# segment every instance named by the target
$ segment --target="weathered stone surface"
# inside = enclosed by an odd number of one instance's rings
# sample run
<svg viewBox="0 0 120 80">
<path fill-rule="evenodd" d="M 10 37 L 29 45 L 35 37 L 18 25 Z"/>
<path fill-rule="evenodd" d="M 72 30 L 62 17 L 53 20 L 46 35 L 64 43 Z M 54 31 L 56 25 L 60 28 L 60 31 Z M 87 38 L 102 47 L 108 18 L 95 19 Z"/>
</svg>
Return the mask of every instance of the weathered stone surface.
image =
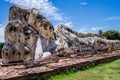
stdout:
<svg viewBox="0 0 120 80">
<path fill-rule="evenodd" d="M 43 16 L 42 16 L 38 10 L 34 8 L 33 9 L 29 9 L 21 8 L 16 6 L 12 6 L 9 11 L 9 21 L 18 19 L 19 20 L 23 23 L 27 23 L 31 25 L 38 31 L 39 35 L 41 35 L 45 37 L 49 40 L 54 40 L 55 36 L 54 35 L 54 28 L 50 22 Z"/>
<path fill-rule="evenodd" d="M 70 56 L 75 53 L 78 54 L 93 54 L 106 52 L 114 50 L 120 49 L 120 41 L 116 40 L 108 40 L 105 38 L 96 34 L 86 33 L 87 34 L 74 31 L 67 27 L 63 24 L 59 24 L 55 30 L 55 34 L 54 32 L 54 28 L 50 22 L 43 16 L 41 14 L 37 9 L 27 9 L 15 6 L 12 6 L 9 11 L 9 21 L 6 27 L 5 28 L 5 41 L 6 41 L 2 50 L 2 53 L 3 63 L 14 62 L 12 61 L 28 60 L 26 59 L 30 60 L 39 61 L 39 60 L 49 56 L 53 53 L 56 55 L 63 56 Z M 73 55 L 71 56 L 75 56 L 77 55 Z M 56 53 L 55 51 L 56 48 Z"/>
<path fill-rule="evenodd" d="M 18 19 L 19 20 L 24 23 L 27 23 L 28 21 L 29 16 L 30 12 L 30 10 L 28 9 L 23 8 L 19 7 L 18 7 L 14 5 L 15 6 L 11 6 L 11 8 L 9 10 L 9 21 Z"/>
<path fill-rule="evenodd" d="M 32 46 L 34 46 L 36 43 L 36 38 L 37 40 L 36 36 L 37 32 L 32 26 L 28 24 L 24 24 L 19 20 L 12 20 L 11 22 L 10 20 L 5 29 L 5 41 L 9 41 L 14 43 L 19 42 L 31 45 Z"/>
<path fill-rule="evenodd" d="M 38 60 L 41 58 L 48 56 L 52 55 L 51 54 L 50 52 L 53 52 L 55 47 L 56 47 L 55 42 L 55 40 L 54 29 L 52 25 L 45 17 L 41 15 L 37 9 L 27 9 L 15 6 L 12 6 L 9 11 L 9 21 L 6 27 L 5 28 L 5 42 L 4 46 L 2 50 L 2 57 L 3 63 L 5 63 L 17 61 L 23 60 L 25 59 L 37 61 Z M 47 53 L 46 55 L 46 52 L 49 52 L 49 54 Z"/>
<path fill-rule="evenodd" d="M 36 36 L 38 36 L 37 32 L 32 26 L 28 24 L 24 24 L 19 20 L 14 20 L 10 21 L 7 25 L 5 29 L 5 41 L 6 41 L 3 48 L 3 52 L 2 54 L 4 63 L 5 62 L 18 61 L 28 58 L 33 60 L 36 46 L 37 39 L 38 37 Z"/>
<path fill-rule="evenodd" d="M 39 33 L 40 34 L 45 37 L 49 40 L 54 40 L 55 38 L 54 33 L 54 29 L 50 22 L 44 17 L 43 16 L 38 13 L 40 12 L 38 12 L 34 9 L 32 9 L 29 17 L 28 23 L 35 27 L 35 29 L 37 29 Z"/>
<path fill-rule="evenodd" d="M 87 33 L 85 35 L 84 33 L 79 33 L 79 32 L 77 32 L 70 29 L 69 27 L 65 26 L 64 24 L 60 24 L 56 27 L 55 32 L 56 33 L 57 41 L 56 41 L 56 44 L 57 44 L 57 50 L 61 50 L 60 52 L 57 53 L 58 54 L 58 53 L 61 54 L 61 51 L 63 51 L 62 54 L 64 54 L 64 51 L 65 49 L 71 49 L 71 50 L 74 50 L 75 53 L 79 54 L 80 53 L 80 54 L 83 53 L 84 54 L 94 53 L 95 54 L 100 52 L 104 52 L 105 51 L 117 50 L 117 49 L 120 49 L 120 41 L 119 40 L 108 40 L 100 36 L 95 34 Z M 62 48 L 63 50 L 61 50 Z"/>
<path fill-rule="evenodd" d="M 43 38 L 42 40 L 43 42 L 42 41 L 43 51 L 47 51 L 53 49 L 55 46 L 55 41 L 54 28 L 52 24 L 43 16 L 42 16 L 38 10 L 34 8 L 33 9 L 29 9 L 21 8 L 16 6 L 12 6 L 9 11 L 10 12 L 9 15 L 9 20 L 14 20 L 18 19 L 19 20 L 24 24 L 26 24 L 26 23 L 32 26 L 38 33 L 38 35 L 42 36 Z"/>
</svg>

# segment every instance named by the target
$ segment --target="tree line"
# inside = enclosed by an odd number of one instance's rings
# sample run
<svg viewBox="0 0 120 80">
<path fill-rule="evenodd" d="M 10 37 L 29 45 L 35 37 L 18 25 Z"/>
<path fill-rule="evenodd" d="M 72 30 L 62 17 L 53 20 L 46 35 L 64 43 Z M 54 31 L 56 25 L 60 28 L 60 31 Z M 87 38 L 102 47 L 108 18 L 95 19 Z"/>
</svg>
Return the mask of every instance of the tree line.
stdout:
<svg viewBox="0 0 120 80">
<path fill-rule="evenodd" d="M 120 32 L 119 32 L 115 30 L 109 30 L 104 32 L 101 30 L 99 30 L 98 34 L 99 32 L 99 36 L 100 35 L 107 38 L 107 39 L 112 40 L 120 40 Z"/>
</svg>

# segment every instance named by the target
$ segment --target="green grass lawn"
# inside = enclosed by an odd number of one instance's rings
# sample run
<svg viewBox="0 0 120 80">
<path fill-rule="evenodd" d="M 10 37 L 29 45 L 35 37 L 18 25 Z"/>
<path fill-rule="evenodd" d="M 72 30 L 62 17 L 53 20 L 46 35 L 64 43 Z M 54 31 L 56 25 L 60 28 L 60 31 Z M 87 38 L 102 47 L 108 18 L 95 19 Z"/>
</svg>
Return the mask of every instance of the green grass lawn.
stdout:
<svg viewBox="0 0 120 80">
<path fill-rule="evenodd" d="M 60 74 L 60 75 L 51 76 L 48 80 L 120 80 L 120 59 L 109 63 L 103 64 L 98 65 L 94 67 L 92 67 L 88 69 L 76 71 L 73 71 L 73 70 L 69 72 Z"/>
</svg>

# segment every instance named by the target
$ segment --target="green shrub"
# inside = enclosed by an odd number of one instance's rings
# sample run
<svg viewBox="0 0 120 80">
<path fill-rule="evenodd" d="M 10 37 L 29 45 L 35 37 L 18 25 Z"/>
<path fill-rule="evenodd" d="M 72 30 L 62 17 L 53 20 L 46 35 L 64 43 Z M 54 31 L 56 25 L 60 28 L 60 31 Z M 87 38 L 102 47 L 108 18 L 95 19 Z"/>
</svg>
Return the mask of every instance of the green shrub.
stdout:
<svg viewBox="0 0 120 80">
<path fill-rule="evenodd" d="M 99 32 L 99 36 L 100 34 L 102 37 L 103 31 L 101 30 L 99 30 L 98 34 Z"/>
<path fill-rule="evenodd" d="M 0 48 L 2 48 L 4 43 L 0 42 Z"/>
<path fill-rule="evenodd" d="M 116 40 L 120 40 L 120 33 L 118 31 L 112 30 L 108 30 L 110 31 L 103 32 L 102 35 L 103 36 L 107 38 L 107 39 Z"/>
</svg>

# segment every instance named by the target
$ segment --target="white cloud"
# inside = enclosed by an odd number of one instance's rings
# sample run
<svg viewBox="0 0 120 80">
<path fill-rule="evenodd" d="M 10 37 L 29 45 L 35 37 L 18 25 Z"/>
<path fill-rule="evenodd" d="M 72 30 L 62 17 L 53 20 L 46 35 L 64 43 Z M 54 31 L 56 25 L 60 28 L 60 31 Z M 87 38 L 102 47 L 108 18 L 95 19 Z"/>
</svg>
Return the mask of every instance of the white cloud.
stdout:
<svg viewBox="0 0 120 80">
<path fill-rule="evenodd" d="M 0 27 L 2 27 L 2 24 L 0 24 Z"/>
<path fill-rule="evenodd" d="M 4 25 L 2 24 L 0 24 L 0 42 L 4 42 Z"/>
<path fill-rule="evenodd" d="M 111 17 L 108 17 L 102 20 L 103 21 L 109 21 L 116 20 L 120 20 L 120 16 L 115 16 Z"/>
<path fill-rule="evenodd" d="M 71 21 L 64 23 L 65 25 L 71 28 L 73 24 L 72 23 Z"/>
<path fill-rule="evenodd" d="M 56 29 L 56 27 L 60 24 L 63 24 L 68 27 L 71 28 L 72 28 L 73 24 L 70 20 L 69 22 L 61 22 L 56 25 L 54 25 Z"/>
<path fill-rule="evenodd" d="M 87 5 L 89 3 L 85 2 L 81 2 L 80 5 Z"/>
<path fill-rule="evenodd" d="M 63 16 L 59 13 L 59 11 L 57 7 L 53 6 L 52 2 L 51 2 L 48 0 L 7 0 L 5 1 L 9 1 L 9 2 L 14 4 L 17 5 L 28 8 L 38 8 L 36 9 L 41 10 L 39 11 L 47 16 L 47 18 L 54 20 L 62 21 L 63 20 Z"/>
<path fill-rule="evenodd" d="M 90 29 L 94 31 L 98 30 L 94 27 L 92 28 Z"/>
</svg>

